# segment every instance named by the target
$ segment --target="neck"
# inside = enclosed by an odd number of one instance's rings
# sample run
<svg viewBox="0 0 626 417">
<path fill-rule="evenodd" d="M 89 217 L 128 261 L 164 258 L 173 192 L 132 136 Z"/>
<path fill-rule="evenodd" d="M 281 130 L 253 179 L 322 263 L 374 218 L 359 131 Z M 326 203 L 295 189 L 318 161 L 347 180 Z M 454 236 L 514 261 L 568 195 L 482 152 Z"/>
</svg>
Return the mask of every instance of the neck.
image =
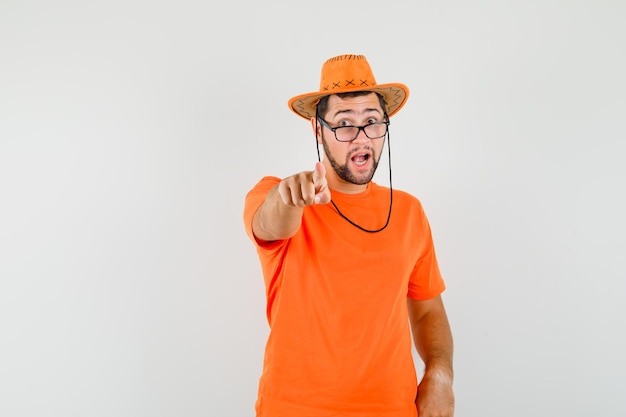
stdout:
<svg viewBox="0 0 626 417">
<path fill-rule="evenodd" d="M 338 192 L 346 194 L 356 194 L 361 193 L 366 191 L 369 184 L 358 185 L 356 184 L 348 183 L 341 181 L 336 183 L 329 181 L 329 188 Z"/>
</svg>

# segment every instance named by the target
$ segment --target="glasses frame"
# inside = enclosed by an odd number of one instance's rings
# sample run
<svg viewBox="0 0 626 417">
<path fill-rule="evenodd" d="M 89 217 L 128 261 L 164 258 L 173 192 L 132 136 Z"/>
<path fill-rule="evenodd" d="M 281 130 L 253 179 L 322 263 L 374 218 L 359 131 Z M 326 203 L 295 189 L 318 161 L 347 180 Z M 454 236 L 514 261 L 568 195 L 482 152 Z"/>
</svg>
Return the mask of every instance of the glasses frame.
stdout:
<svg viewBox="0 0 626 417">
<path fill-rule="evenodd" d="M 352 142 L 357 139 L 361 131 L 362 131 L 368 139 L 379 139 L 385 137 L 388 132 L 388 128 L 390 124 L 388 117 L 384 121 L 372 123 L 366 125 L 360 126 L 345 126 L 331 127 L 323 118 L 319 117 L 318 118 L 322 125 L 333 132 L 335 139 L 339 142 L 345 143 Z M 342 128 L 358 128 L 357 132 L 354 138 L 350 140 L 340 140 L 337 136 L 336 131 Z M 373 125 L 380 125 L 382 124 L 386 125 L 385 132 L 383 135 L 375 137 L 370 137 L 365 130 L 366 127 Z"/>
</svg>

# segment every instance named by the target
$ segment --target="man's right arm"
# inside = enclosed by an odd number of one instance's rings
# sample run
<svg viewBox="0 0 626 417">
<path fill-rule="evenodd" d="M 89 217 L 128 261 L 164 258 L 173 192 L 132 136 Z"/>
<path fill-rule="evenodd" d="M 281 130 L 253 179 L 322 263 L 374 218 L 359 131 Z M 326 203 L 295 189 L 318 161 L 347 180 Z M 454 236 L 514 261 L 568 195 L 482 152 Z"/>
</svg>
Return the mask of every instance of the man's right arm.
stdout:
<svg viewBox="0 0 626 417">
<path fill-rule="evenodd" d="M 304 207 L 314 204 L 325 204 L 330 202 L 330 191 L 325 176 L 325 169 L 322 163 L 318 161 L 314 171 L 305 171 L 284 179 L 270 190 L 265 200 L 253 216 L 252 230 L 256 238 L 265 241 L 283 240 L 292 237 L 300 227 Z"/>
</svg>

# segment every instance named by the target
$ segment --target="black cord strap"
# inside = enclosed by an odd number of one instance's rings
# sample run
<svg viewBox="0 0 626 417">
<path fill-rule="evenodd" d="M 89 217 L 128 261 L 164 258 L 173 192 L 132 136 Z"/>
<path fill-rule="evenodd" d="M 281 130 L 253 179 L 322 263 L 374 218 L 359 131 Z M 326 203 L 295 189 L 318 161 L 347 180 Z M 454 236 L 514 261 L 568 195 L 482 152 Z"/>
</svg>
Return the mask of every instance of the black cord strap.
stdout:
<svg viewBox="0 0 626 417">
<path fill-rule="evenodd" d="M 348 222 L 355 227 L 365 232 L 371 233 L 375 233 L 380 232 L 385 229 L 388 225 L 390 221 L 392 211 L 393 197 L 392 177 L 391 160 L 390 138 L 389 129 L 386 136 L 388 149 L 389 171 L 389 186 L 390 190 L 389 205 L 389 209 L 387 217 L 386 222 L 381 228 L 373 230 L 364 228 L 353 221 L 343 214 L 334 201 L 331 198 L 331 203 L 339 215 Z M 316 137 L 318 159 L 321 163 L 321 158 L 319 148 L 319 144 Z M 316 133 L 317 131 L 317 116 L 316 118 Z"/>
</svg>

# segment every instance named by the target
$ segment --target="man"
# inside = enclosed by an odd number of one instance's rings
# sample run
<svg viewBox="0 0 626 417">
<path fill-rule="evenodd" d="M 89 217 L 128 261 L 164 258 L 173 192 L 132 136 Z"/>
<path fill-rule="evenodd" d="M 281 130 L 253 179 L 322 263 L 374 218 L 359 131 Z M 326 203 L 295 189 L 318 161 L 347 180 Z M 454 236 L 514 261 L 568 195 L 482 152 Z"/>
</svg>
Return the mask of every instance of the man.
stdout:
<svg viewBox="0 0 626 417">
<path fill-rule="evenodd" d="M 386 417 L 451 417 L 454 413 L 452 338 L 441 295 L 445 288 L 437 263 L 428 221 L 419 201 L 408 193 L 379 185 L 372 181 L 389 131 L 390 118 L 404 105 L 408 96 L 408 88 L 400 83 L 377 84 L 366 58 L 361 55 L 342 55 L 327 60 L 322 67 L 320 91 L 293 97 L 288 104 L 296 114 L 310 121 L 318 146 L 318 160 L 312 171 L 304 171 L 286 178 L 264 177 L 246 196 L 244 215 L 246 231 L 256 246 L 266 284 L 267 312 L 270 329 L 256 407 L 257 417 L 329 417 L 333 416 Z M 425 367 L 422 380 L 418 383 L 412 356 L 411 336 Z M 324 159 L 319 157 L 319 144 L 324 148 Z"/>
</svg>

